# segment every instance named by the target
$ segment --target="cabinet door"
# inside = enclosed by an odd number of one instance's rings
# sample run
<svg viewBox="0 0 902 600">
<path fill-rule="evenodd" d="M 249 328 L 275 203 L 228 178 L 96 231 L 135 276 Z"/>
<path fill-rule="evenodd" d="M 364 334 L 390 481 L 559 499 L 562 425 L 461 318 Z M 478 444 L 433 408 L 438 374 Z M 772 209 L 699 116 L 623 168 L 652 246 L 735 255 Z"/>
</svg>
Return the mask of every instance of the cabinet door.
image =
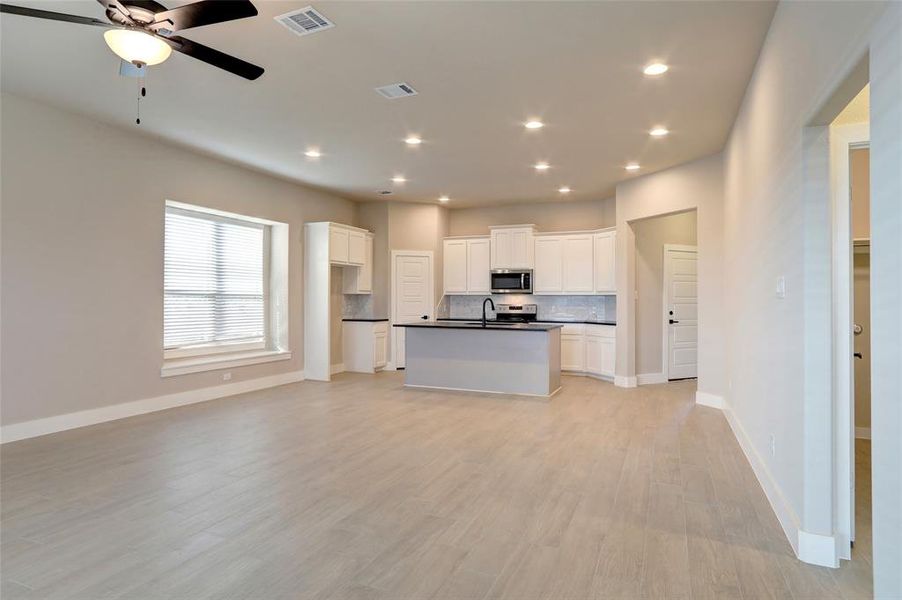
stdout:
<svg viewBox="0 0 902 600">
<path fill-rule="evenodd" d="M 386 363 L 387 351 L 386 347 L 387 335 L 385 331 L 375 331 L 373 338 L 373 343 L 374 369 L 383 368 Z"/>
<path fill-rule="evenodd" d="M 443 281 L 445 294 L 461 294 L 467 292 L 467 240 L 444 240 L 443 268 Z"/>
<path fill-rule="evenodd" d="M 563 237 L 563 292 L 568 293 L 590 293 L 594 292 L 593 267 L 593 235 L 575 235 Z"/>
<path fill-rule="evenodd" d="M 615 276 L 615 255 L 616 237 L 614 232 L 594 234 L 594 284 L 596 292 L 608 292 L 612 293 L 616 291 Z"/>
<path fill-rule="evenodd" d="M 561 370 L 585 372 L 585 338 L 581 335 L 561 335 Z"/>
<path fill-rule="evenodd" d="M 512 252 L 512 232 L 507 230 L 491 231 L 491 268 L 511 268 Z"/>
<path fill-rule="evenodd" d="M 586 371 L 593 374 L 602 375 L 604 368 L 603 347 L 605 339 L 596 336 L 586 335 Z"/>
<path fill-rule="evenodd" d="M 365 255 L 366 235 L 360 232 L 354 231 L 348 231 L 348 263 L 356 265 L 363 265 L 365 261 Z"/>
<path fill-rule="evenodd" d="M 510 261 L 510 267 L 515 268 L 534 268 L 534 255 L 533 236 L 530 230 L 512 230 L 510 233 L 511 242 Z"/>
<path fill-rule="evenodd" d="M 329 252 L 330 262 L 336 263 L 347 264 L 349 255 L 349 230 L 335 227 L 331 227 L 329 238 L 330 242 Z"/>
<path fill-rule="evenodd" d="M 615 377 L 616 344 L 614 338 L 601 338 L 601 374 L 610 377 Z"/>
<path fill-rule="evenodd" d="M 373 257 L 373 236 L 365 236 L 365 252 L 364 261 L 359 269 L 357 285 L 357 293 L 372 293 Z"/>
<path fill-rule="evenodd" d="M 535 245 L 534 293 L 561 293 L 563 289 L 563 248 L 562 239 L 558 237 L 536 237 Z"/>
<path fill-rule="evenodd" d="M 490 265 L 490 241 L 487 238 L 467 241 L 467 291 L 470 293 L 489 294 L 491 290 Z"/>
</svg>

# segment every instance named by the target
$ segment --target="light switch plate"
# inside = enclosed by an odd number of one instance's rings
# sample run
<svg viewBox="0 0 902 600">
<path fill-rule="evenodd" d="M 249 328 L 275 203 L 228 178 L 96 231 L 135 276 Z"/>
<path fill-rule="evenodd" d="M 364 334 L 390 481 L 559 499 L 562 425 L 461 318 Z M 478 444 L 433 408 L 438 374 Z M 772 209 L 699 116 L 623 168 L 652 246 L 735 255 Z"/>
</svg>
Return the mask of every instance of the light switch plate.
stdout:
<svg viewBox="0 0 902 600">
<path fill-rule="evenodd" d="M 785 276 L 780 276 L 777 280 L 776 291 L 775 289 L 775 294 L 777 298 L 781 299 L 785 298 Z"/>
</svg>

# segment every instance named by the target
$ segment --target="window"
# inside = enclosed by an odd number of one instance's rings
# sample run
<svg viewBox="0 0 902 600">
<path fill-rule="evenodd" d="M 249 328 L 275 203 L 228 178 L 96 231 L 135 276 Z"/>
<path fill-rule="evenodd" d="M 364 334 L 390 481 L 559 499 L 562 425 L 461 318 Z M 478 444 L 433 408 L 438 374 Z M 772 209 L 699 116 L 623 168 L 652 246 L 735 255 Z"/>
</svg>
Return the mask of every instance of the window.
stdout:
<svg viewBox="0 0 902 600">
<path fill-rule="evenodd" d="M 259 221 L 221 213 L 206 212 L 167 202 L 165 218 L 164 299 L 164 357 L 174 358 L 224 352 L 263 349 L 267 347 L 267 309 L 269 241 L 270 226 Z"/>
</svg>

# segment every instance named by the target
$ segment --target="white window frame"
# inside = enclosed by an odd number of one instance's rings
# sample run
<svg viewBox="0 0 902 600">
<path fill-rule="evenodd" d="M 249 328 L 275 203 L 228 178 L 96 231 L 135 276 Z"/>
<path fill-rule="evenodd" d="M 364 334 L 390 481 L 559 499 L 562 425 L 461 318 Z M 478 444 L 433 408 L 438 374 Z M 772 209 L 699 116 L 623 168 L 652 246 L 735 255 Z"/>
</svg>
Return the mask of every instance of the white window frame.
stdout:
<svg viewBox="0 0 902 600">
<path fill-rule="evenodd" d="M 289 231 L 286 223 L 268 220 L 175 201 L 167 200 L 164 208 L 174 208 L 242 222 L 264 225 L 264 340 L 259 342 L 228 342 L 208 343 L 163 350 L 162 377 L 289 359 L 291 355 L 288 345 L 288 267 Z"/>
</svg>

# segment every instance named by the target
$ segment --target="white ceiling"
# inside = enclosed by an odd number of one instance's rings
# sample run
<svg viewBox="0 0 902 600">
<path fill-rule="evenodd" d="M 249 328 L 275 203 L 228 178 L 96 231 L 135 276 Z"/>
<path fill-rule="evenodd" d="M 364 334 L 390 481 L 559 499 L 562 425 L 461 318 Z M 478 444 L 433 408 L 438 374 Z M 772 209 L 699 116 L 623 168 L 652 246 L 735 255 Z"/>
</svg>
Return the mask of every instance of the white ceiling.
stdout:
<svg viewBox="0 0 902 600">
<path fill-rule="evenodd" d="M 263 66 L 267 73 L 252 83 L 176 53 L 149 73 L 140 130 L 356 199 L 380 199 L 375 190 L 394 189 L 393 199 L 430 202 L 447 193 L 458 206 L 556 199 L 560 185 L 570 185 L 572 200 L 610 197 L 617 182 L 632 176 L 622 169 L 628 160 L 642 163 L 641 175 L 720 151 L 730 129 L 775 8 L 774 2 L 313 2 L 337 27 L 300 38 L 272 20 L 274 16 L 309 5 L 305 0 L 257 1 L 259 17 L 185 31 L 184 36 Z M 3 15 L 0 25 L 2 90 L 41 100 L 134 129 L 137 81 L 117 76 L 118 60 L 106 47 L 100 28 Z M 103 18 L 102 6 L 92 0 L 47 1 L 12 0 L 16 4 Z M 372 90 L 376 86 L 406 81 L 420 92 L 414 97 L 387 101 Z M 644 76 L 641 68 L 654 58 L 664 60 L 672 68 L 658 79 Z M 661 123 L 673 132 L 665 140 L 650 139 L 646 130 Z M 402 142 L 408 133 L 421 134 L 425 143 L 411 150 Z M 522 122 L 537 116 L 547 124 L 539 131 L 525 131 Z M 320 147 L 324 157 L 312 161 L 303 155 L 308 146 Z M 531 166 L 540 159 L 552 166 L 540 175 Z M 394 173 L 408 177 L 404 186 L 389 182 Z M 169 8 L 187 2 L 163 1 Z"/>
</svg>

